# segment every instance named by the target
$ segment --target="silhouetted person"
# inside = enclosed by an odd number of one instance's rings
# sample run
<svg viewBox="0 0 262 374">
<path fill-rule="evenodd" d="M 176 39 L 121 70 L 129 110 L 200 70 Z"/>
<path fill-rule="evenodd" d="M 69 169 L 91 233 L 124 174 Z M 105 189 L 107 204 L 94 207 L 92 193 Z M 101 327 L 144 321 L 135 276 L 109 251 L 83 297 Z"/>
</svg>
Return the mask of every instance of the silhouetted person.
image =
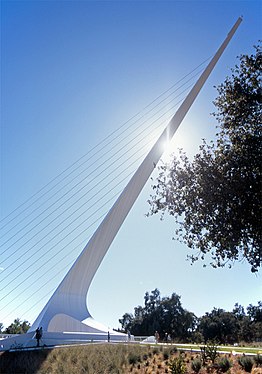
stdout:
<svg viewBox="0 0 262 374">
<path fill-rule="evenodd" d="M 42 336 L 42 326 L 41 328 L 37 328 L 36 330 L 35 337 L 37 341 L 37 347 L 39 347 L 40 340 Z"/>
<path fill-rule="evenodd" d="M 110 342 L 110 332 L 108 330 L 108 342 Z"/>
</svg>

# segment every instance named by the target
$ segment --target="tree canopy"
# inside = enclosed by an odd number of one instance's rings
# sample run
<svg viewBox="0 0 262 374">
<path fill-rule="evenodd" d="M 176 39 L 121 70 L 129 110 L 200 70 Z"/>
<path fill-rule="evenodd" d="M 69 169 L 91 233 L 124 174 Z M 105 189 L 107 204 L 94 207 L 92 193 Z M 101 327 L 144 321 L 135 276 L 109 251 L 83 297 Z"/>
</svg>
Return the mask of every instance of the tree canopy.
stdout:
<svg viewBox="0 0 262 374">
<path fill-rule="evenodd" d="M 23 321 L 18 318 L 16 318 L 4 331 L 3 329 L 3 325 L 4 324 L 0 323 L 0 332 L 2 332 L 6 334 L 19 334 L 26 333 L 30 327 L 30 326 L 29 322 L 25 320 Z"/>
<path fill-rule="evenodd" d="M 134 308 L 134 315 L 130 313 L 125 313 L 119 321 L 121 324 L 124 331 L 129 331 L 133 334 L 143 336 L 155 335 L 157 330 L 162 340 L 167 334 L 171 338 L 177 341 L 187 340 L 194 328 L 196 321 L 196 316 L 182 307 L 180 297 L 175 292 L 169 297 L 160 298 L 160 291 L 156 289 L 150 293 L 146 292 L 144 299 L 144 307 L 138 306 Z"/>
<path fill-rule="evenodd" d="M 129 332 L 137 336 L 147 336 L 154 335 L 157 330 L 161 340 L 165 340 L 168 336 L 172 341 L 179 342 L 188 342 L 205 343 L 212 341 L 223 344 L 231 344 L 238 343 L 242 341 L 248 342 L 261 341 L 262 337 L 262 303 L 260 300 L 257 305 L 250 304 L 246 309 L 242 306 L 236 303 L 232 311 L 228 312 L 221 308 L 215 308 L 210 312 L 206 312 L 202 317 L 197 317 L 194 313 L 182 308 L 181 297 L 175 293 L 168 297 L 161 297 L 160 292 L 157 288 L 150 293 L 146 292 L 144 298 L 144 306 L 140 305 L 134 308 L 134 314 L 130 313 L 125 313 L 119 321 L 124 332 Z"/>
<path fill-rule="evenodd" d="M 226 264 L 230 266 L 235 261 L 247 260 L 250 265 L 252 273 L 258 271 L 262 262 L 262 252 L 261 219 L 262 215 L 261 196 L 262 144 L 261 140 L 262 106 L 261 84 L 262 62 L 261 48 L 256 45 L 254 54 L 239 56 L 240 64 L 232 69 L 232 75 L 225 80 L 218 88 L 218 96 L 214 102 L 217 111 L 213 114 L 218 122 L 216 139 L 208 144 L 205 139 L 191 162 L 183 150 L 180 150 L 179 158 L 174 156 L 170 162 L 159 166 L 159 174 L 153 186 L 153 195 L 149 198 L 150 214 L 161 213 L 161 218 L 167 213 L 174 217 L 176 224 L 175 237 L 194 250 L 191 260 L 206 259 L 207 254 L 211 255 L 211 266 L 220 267 Z"/>
</svg>

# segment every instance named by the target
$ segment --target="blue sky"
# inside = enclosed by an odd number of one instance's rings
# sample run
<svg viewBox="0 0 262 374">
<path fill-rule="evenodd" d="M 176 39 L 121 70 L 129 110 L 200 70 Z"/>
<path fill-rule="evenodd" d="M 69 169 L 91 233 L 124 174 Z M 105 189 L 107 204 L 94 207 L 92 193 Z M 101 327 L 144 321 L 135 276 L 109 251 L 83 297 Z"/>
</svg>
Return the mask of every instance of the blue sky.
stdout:
<svg viewBox="0 0 262 374">
<path fill-rule="evenodd" d="M 214 111 L 212 101 L 216 96 L 215 86 L 223 81 L 237 61 L 236 56 L 250 52 L 261 36 L 261 1 L 1 1 L 1 105 L 1 211 L 2 225 L 8 221 L 4 218 L 97 144 L 215 52 L 239 16 L 244 18 L 238 30 L 181 126 L 172 143 L 172 151 L 182 146 L 191 156 L 196 152 L 202 138 L 214 139 L 216 122 L 210 113 Z M 174 225 L 170 217 L 161 222 L 158 217 L 145 218 L 148 208 L 147 200 L 151 192 L 149 180 L 104 259 L 92 283 L 88 298 L 88 305 L 94 318 L 110 327 L 118 327 L 118 320 L 126 312 L 132 312 L 135 306 L 143 303 L 144 292 L 159 288 L 163 297 L 175 292 L 179 294 L 184 308 L 201 315 L 215 307 L 231 310 L 236 302 L 246 306 L 262 299 L 261 274 L 251 274 L 246 263 L 236 263 L 231 270 L 203 268 L 201 263 L 192 266 L 186 260 L 187 248 L 172 240 Z M 26 233 L 32 224 L 20 207 L 8 220 L 20 212 L 19 224 L 5 227 L 2 232 L 5 236 L 1 261 L 0 322 L 7 326 L 16 316 L 33 322 L 72 262 L 95 229 L 95 224 L 79 236 L 79 240 L 73 247 L 67 237 L 60 254 L 53 258 L 60 251 L 59 243 L 39 245 L 37 233 L 28 245 Z M 17 245 L 15 235 L 25 235 Z M 111 190 L 107 182 L 103 190 Z M 50 217 L 49 227 L 55 228 Z M 72 211 L 68 207 L 68 221 Z M 43 226 L 43 233 L 49 235 Z M 172 109 L 166 119 L 172 114 Z"/>
</svg>

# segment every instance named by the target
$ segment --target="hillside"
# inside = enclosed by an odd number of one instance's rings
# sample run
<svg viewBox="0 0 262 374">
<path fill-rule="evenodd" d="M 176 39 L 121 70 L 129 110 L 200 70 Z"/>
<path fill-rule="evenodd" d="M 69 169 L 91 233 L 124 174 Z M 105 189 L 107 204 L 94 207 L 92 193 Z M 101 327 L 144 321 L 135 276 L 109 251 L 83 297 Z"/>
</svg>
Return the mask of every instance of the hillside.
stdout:
<svg viewBox="0 0 262 374">
<path fill-rule="evenodd" d="M 166 346 L 155 346 L 127 344 L 111 344 L 92 344 L 84 346 L 69 347 L 50 349 L 43 349 L 36 351 L 12 352 L 5 352 L 0 355 L 0 373 L 3 374 L 48 374 L 52 373 L 78 374 L 82 373 L 95 374 L 106 374 L 145 373 L 159 374 L 166 373 L 195 373 L 192 368 L 192 361 L 196 371 L 201 356 L 199 353 L 183 352 L 179 353 L 175 347 L 170 345 Z M 234 356 L 230 354 L 217 357 L 215 366 L 208 360 L 206 367 L 201 367 L 199 373 L 219 373 L 226 372 L 232 374 L 241 374 L 247 372 L 242 369 L 238 362 L 238 356 Z M 262 366 L 255 368 L 256 364 L 261 364 L 262 359 L 260 355 L 260 362 L 253 363 L 252 374 L 262 374 Z M 226 370 L 226 363 L 227 359 L 231 362 L 233 366 L 230 371 Z"/>
</svg>

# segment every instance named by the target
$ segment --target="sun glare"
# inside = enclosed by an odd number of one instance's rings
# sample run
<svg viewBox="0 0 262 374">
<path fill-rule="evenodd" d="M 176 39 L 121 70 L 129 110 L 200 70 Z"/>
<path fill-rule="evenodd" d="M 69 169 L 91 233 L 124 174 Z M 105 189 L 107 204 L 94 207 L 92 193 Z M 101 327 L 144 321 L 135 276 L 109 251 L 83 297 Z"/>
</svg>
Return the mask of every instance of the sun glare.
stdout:
<svg viewBox="0 0 262 374">
<path fill-rule="evenodd" d="M 162 145 L 163 153 L 162 158 L 161 156 L 162 161 L 167 162 L 170 160 L 171 154 L 172 153 L 174 149 L 174 145 L 172 139 L 170 141 L 170 137 L 169 132 L 167 127 L 167 133 L 166 138 L 163 142 Z"/>
</svg>

